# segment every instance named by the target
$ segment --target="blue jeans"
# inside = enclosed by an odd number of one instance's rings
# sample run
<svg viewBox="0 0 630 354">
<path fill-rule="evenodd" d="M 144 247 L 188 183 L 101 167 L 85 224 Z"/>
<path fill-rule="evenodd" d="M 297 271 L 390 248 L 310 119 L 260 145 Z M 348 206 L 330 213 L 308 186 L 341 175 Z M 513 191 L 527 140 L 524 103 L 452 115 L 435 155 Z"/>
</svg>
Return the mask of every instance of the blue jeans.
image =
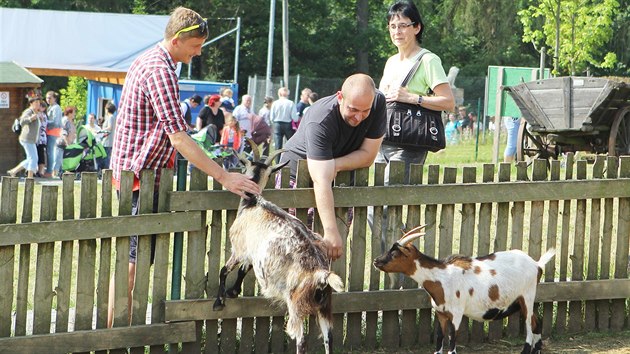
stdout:
<svg viewBox="0 0 630 354">
<path fill-rule="evenodd" d="M 294 134 L 296 132 L 294 131 L 290 122 L 273 122 L 273 129 L 275 149 L 281 149 L 283 145 L 283 140 L 285 136 L 288 141 Z"/>
<path fill-rule="evenodd" d="M 25 170 L 35 173 L 38 171 L 37 166 L 38 160 L 37 147 L 35 143 L 32 143 L 20 141 L 20 143 L 24 149 L 26 155 L 26 159 L 21 162 L 20 166 L 24 167 Z"/>
<path fill-rule="evenodd" d="M 516 155 L 517 147 L 518 133 L 520 125 L 520 118 L 516 117 L 504 117 L 504 123 L 507 133 L 507 142 L 506 147 L 504 151 L 504 157 L 510 157 Z"/>
<path fill-rule="evenodd" d="M 55 168 L 57 162 L 57 158 L 58 150 L 56 143 L 57 143 L 58 137 L 49 135 L 47 137 L 47 145 L 46 149 L 47 153 L 47 160 L 46 173 L 50 174 L 54 171 L 58 170 L 59 165 Z"/>
</svg>

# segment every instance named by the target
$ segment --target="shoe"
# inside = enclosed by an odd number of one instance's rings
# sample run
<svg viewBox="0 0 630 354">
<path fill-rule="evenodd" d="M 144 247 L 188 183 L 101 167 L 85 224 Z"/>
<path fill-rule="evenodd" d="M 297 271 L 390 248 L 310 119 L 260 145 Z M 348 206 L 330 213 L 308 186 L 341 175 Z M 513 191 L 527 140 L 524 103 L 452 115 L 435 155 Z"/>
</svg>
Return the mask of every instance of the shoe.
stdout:
<svg viewBox="0 0 630 354">
<path fill-rule="evenodd" d="M 8 170 L 7 173 L 10 177 L 15 177 L 17 176 L 17 172 L 15 172 L 12 170 Z"/>
</svg>

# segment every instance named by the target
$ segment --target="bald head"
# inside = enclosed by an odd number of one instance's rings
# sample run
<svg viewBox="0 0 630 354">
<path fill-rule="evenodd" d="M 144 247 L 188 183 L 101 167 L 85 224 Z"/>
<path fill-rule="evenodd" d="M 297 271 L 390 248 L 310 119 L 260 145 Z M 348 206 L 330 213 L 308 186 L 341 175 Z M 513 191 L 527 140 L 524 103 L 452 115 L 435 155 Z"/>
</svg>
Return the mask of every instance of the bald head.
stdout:
<svg viewBox="0 0 630 354">
<path fill-rule="evenodd" d="M 376 89 L 375 84 L 372 78 L 365 74 L 354 74 L 345 80 L 342 86 L 341 92 L 344 97 L 350 99 L 361 96 L 366 97 L 374 98 Z"/>
</svg>

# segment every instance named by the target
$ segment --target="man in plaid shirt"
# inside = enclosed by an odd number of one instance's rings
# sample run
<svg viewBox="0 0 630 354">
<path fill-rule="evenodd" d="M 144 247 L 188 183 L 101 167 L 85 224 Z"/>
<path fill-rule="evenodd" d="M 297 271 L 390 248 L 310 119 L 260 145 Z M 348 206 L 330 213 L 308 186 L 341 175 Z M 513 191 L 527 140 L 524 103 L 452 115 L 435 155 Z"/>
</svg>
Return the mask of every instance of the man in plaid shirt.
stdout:
<svg viewBox="0 0 630 354">
<path fill-rule="evenodd" d="M 230 191 L 242 197 L 246 197 L 246 193 L 261 194 L 258 185 L 242 174 L 228 172 L 206 155 L 187 133 L 188 126 L 182 114 L 176 69 L 178 61 L 189 64 L 192 58 L 201 54 L 201 48 L 208 35 L 207 22 L 197 13 L 187 8 L 179 7 L 171 14 L 164 33 L 164 40 L 138 57 L 131 66 L 127 74 L 120 101 L 115 135 L 116 139 L 112 149 L 111 167 L 113 171 L 114 185 L 119 189 L 122 170 L 132 170 L 135 175 L 132 213 L 137 214 L 139 179 L 140 171 L 144 169 L 152 169 L 156 171 L 156 191 L 162 168 L 173 167 L 176 150 L 190 162 L 220 183 Z M 131 292 L 134 285 L 137 237 L 131 237 L 129 273 L 129 309 L 131 309 Z M 111 327 L 112 309 L 110 305 L 109 323 Z"/>
</svg>

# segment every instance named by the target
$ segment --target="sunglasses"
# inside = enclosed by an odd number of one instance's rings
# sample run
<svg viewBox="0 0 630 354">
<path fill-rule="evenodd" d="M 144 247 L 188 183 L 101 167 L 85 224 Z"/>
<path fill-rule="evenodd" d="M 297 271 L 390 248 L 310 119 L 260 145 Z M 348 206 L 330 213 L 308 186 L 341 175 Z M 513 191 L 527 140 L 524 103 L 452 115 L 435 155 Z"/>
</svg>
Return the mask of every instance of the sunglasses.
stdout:
<svg viewBox="0 0 630 354">
<path fill-rule="evenodd" d="M 207 18 L 203 18 L 201 23 L 196 24 L 188 27 L 186 27 L 178 31 L 174 36 L 174 37 L 178 37 L 180 34 L 192 31 L 198 29 L 199 29 L 199 34 L 203 35 L 203 34 L 207 32 Z"/>
</svg>

